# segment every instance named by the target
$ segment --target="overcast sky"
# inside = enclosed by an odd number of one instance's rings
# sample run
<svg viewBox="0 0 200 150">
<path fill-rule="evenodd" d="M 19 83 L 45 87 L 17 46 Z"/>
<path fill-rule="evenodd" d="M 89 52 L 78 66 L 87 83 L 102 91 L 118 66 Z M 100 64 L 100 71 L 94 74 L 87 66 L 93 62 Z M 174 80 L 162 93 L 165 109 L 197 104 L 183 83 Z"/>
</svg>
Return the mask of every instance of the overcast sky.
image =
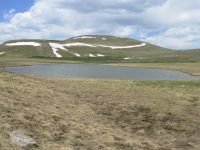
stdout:
<svg viewBox="0 0 200 150">
<path fill-rule="evenodd" d="M 70 37 L 82 35 L 99 34 L 113 35 L 132 38 L 145 41 L 165 47 L 177 49 L 196 48 L 200 48 L 200 0 L 34 0 L 36 1 L 28 0 L 0 0 L 0 43 L 4 42 L 8 40 L 24 38 L 45 39 L 65 39 Z"/>
</svg>

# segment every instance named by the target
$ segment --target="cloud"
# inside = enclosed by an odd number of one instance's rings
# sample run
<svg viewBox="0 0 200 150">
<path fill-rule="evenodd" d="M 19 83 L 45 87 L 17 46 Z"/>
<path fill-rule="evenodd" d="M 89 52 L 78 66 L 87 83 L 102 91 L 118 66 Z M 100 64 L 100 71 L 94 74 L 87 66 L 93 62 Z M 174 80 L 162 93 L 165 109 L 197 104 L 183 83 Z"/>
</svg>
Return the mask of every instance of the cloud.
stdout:
<svg viewBox="0 0 200 150">
<path fill-rule="evenodd" d="M 193 25 L 195 26 L 185 27 L 176 27 L 167 29 L 167 30 L 155 35 L 147 37 L 144 40 L 148 41 L 152 43 L 170 48 L 179 49 L 188 49 L 199 48 L 200 46 L 200 27 Z"/>
<path fill-rule="evenodd" d="M 91 12 L 117 10 L 125 10 L 131 12 L 139 12 L 144 10 L 149 7 L 162 4 L 162 3 L 166 1 L 167 0 L 96 0 L 98 1 L 90 0 L 85 0 L 84 2 L 81 0 L 67 0 L 69 1 L 64 0 L 60 0 L 56 1 L 54 0 L 55 3 L 59 6 L 64 8 L 71 9 L 81 12 L 86 13 Z M 59 3 L 57 2 L 59 1 Z"/>
<path fill-rule="evenodd" d="M 3 13 L 3 17 L 4 19 L 8 19 L 12 18 L 15 14 L 16 10 L 14 9 L 10 9 L 10 10 Z"/>
<path fill-rule="evenodd" d="M 3 42 L 7 40 L 23 38 L 52 39 L 64 39 L 69 37 L 87 34 L 107 34 L 119 36 L 127 36 L 129 37 L 147 41 L 161 46 L 179 49 L 186 48 L 193 48 L 200 47 L 199 43 L 200 39 L 199 34 L 200 30 L 199 25 L 200 21 L 200 0 L 195 0 L 191 1 L 185 0 L 95 0 L 66 0 L 36 0 L 33 6 L 26 12 L 17 13 L 13 14 L 14 11 L 8 12 L 6 17 L 10 19 L 6 22 L 0 22 L 0 42 Z"/>
</svg>

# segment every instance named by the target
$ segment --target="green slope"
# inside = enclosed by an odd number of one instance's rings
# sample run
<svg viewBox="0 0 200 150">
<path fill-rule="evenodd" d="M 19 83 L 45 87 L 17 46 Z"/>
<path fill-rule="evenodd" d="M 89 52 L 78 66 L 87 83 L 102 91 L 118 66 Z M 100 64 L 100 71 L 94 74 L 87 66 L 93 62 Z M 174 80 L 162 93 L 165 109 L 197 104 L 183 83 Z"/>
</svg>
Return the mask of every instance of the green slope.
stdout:
<svg viewBox="0 0 200 150">
<path fill-rule="evenodd" d="M 177 51 L 164 48 L 147 43 L 146 42 L 146 46 L 124 49 L 113 49 L 106 47 L 101 47 L 99 46 L 95 47 L 77 46 L 69 47 L 65 47 L 69 51 L 58 49 L 58 53 L 63 57 L 58 59 L 53 52 L 52 48 L 49 44 L 49 42 L 54 43 L 64 44 L 71 43 L 84 43 L 96 45 L 117 46 L 122 46 L 139 45 L 144 42 L 131 39 L 127 38 L 122 38 L 111 36 L 98 36 L 94 35 L 88 37 L 96 37 L 94 38 L 81 38 L 77 37 L 69 39 L 63 41 L 53 40 L 15 40 L 6 42 L 0 45 L 0 53 L 5 52 L 5 53 L 0 55 L 0 58 L 4 57 L 11 58 L 31 58 L 56 59 L 81 60 L 82 61 L 91 61 L 114 62 L 200 62 L 200 50 L 189 50 Z M 17 42 L 36 42 L 42 45 L 38 47 L 30 46 L 7 46 L 4 44 L 13 43 Z M 89 57 L 89 54 L 97 55 L 98 54 L 105 55 L 105 57 L 99 57 L 93 58 Z M 77 53 L 82 56 L 79 58 L 73 54 Z M 130 60 L 123 60 L 129 56 Z"/>
</svg>

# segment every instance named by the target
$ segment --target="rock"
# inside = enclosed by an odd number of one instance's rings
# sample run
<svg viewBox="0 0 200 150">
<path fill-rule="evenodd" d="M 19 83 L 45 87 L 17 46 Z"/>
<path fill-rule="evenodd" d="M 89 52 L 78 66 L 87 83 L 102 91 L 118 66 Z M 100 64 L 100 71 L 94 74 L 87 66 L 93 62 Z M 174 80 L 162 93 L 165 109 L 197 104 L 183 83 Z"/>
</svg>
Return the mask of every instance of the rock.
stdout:
<svg viewBox="0 0 200 150">
<path fill-rule="evenodd" d="M 32 145 L 36 144 L 36 141 L 30 137 L 26 135 L 21 131 L 19 130 L 14 130 L 13 132 L 9 133 L 11 142 L 19 146 L 24 147 L 29 146 L 27 145 Z"/>
</svg>

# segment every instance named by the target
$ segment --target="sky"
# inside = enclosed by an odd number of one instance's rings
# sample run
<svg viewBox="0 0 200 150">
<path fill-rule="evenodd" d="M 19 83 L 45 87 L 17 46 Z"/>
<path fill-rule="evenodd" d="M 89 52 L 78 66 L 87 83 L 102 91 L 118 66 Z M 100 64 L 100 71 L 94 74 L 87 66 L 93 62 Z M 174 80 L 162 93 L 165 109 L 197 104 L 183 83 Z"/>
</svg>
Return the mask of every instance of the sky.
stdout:
<svg viewBox="0 0 200 150">
<path fill-rule="evenodd" d="M 33 5 L 34 1 L 32 0 L 13 0 L 15 1 L 11 0 L 0 0 L 0 21 L 2 22 L 6 20 L 7 19 L 9 19 L 5 16 L 9 15 L 10 18 L 12 14 L 13 15 L 18 12 L 23 12 L 28 11 L 31 6 Z"/>
<path fill-rule="evenodd" d="M 58 39 L 63 40 L 72 37 L 82 35 L 111 35 L 123 37 L 127 37 L 152 43 L 163 47 L 177 49 L 189 49 L 200 48 L 200 0 L 120 0 L 0 0 L 0 44 L 8 40 L 19 39 Z"/>
</svg>

